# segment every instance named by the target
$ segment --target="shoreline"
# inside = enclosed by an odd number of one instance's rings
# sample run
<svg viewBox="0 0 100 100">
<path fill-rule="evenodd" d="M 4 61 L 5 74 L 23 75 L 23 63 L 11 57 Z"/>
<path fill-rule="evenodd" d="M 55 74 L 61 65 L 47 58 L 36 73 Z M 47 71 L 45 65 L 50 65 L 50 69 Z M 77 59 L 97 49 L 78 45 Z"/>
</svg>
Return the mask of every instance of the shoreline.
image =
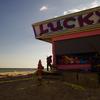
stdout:
<svg viewBox="0 0 100 100">
<path fill-rule="evenodd" d="M 36 71 L 35 70 L 33 71 L 20 71 L 8 72 L 0 72 L 0 78 L 12 77 L 23 76 L 30 74 L 32 74 Z"/>
</svg>

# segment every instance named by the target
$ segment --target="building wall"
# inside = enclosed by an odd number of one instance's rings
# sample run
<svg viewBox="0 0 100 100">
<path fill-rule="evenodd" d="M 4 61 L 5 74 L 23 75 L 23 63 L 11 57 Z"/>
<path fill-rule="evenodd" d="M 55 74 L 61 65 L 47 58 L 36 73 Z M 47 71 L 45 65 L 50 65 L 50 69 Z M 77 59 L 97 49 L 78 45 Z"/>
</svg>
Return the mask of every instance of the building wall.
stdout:
<svg viewBox="0 0 100 100">
<path fill-rule="evenodd" d="M 81 38 L 72 39 L 64 40 L 56 41 L 55 44 L 55 51 L 56 55 L 61 55 L 65 54 L 78 53 L 93 52 L 100 52 L 100 35 L 95 35 L 97 36 L 93 36 Z"/>
</svg>

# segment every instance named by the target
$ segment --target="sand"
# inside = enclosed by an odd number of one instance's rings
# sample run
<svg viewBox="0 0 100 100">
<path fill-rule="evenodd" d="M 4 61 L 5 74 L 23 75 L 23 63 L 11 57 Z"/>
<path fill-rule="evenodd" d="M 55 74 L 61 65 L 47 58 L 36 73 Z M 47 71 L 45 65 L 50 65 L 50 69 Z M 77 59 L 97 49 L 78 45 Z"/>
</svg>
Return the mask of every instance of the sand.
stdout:
<svg viewBox="0 0 100 100">
<path fill-rule="evenodd" d="M 81 79 L 83 76 L 83 74 L 80 74 L 79 78 L 80 78 L 77 82 L 76 78 L 74 81 L 72 76 L 75 76 L 75 73 L 69 73 L 63 76 L 58 77 L 54 78 L 51 78 L 54 76 L 49 76 L 48 78 L 44 78 L 43 78 L 40 86 L 39 83 L 37 79 L 37 76 L 31 73 L 26 73 L 28 74 L 21 74 L 20 76 L 14 75 L 16 76 L 8 76 L 1 78 L 0 79 L 0 100 L 99 100 L 100 98 L 100 85 L 95 80 L 96 75 L 92 75 L 94 78 L 91 79 L 91 82 L 88 81 L 88 77 L 84 76 L 86 78 L 82 79 Z M 70 79 L 69 77 L 70 75 Z M 50 79 L 49 78 L 50 77 Z"/>
<path fill-rule="evenodd" d="M 10 77 L 15 76 L 25 75 L 33 73 L 35 72 L 30 71 L 23 71 L 17 72 L 19 71 L 15 71 L 13 72 L 4 72 L 0 73 L 0 78 L 10 76 L 8 77 L 12 76 Z"/>
</svg>

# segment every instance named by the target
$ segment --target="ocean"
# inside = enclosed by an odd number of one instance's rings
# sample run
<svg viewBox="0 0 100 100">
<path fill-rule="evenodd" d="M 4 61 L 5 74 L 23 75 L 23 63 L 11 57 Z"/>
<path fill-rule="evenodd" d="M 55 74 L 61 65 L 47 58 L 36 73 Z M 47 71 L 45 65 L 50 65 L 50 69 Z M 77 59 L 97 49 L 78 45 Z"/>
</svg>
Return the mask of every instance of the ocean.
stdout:
<svg viewBox="0 0 100 100">
<path fill-rule="evenodd" d="M 24 72 L 31 71 L 35 71 L 37 69 L 31 68 L 0 68 L 0 73 L 9 72 Z"/>
</svg>

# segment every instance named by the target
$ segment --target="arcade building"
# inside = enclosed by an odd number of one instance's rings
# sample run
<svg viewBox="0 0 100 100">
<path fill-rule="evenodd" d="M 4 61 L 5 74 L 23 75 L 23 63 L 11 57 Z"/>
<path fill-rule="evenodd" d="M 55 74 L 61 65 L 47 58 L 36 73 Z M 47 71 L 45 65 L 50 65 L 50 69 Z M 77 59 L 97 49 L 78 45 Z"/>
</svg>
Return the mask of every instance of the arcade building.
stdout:
<svg viewBox="0 0 100 100">
<path fill-rule="evenodd" d="M 95 67 L 95 66 L 99 68 L 100 66 L 100 7 L 97 7 L 93 8 L 78 12 L 62 16 L 44 21 L 39 22 L 35 23 L 32 25 L 35 35 L 36 39 L 37 39 L 48 42 L 52 44 L 53 62 L 54 66 L 58 69 L 63 70 L 69 70 L 84 69 L 91 70 L 91 68 Z"/>
</svg>

